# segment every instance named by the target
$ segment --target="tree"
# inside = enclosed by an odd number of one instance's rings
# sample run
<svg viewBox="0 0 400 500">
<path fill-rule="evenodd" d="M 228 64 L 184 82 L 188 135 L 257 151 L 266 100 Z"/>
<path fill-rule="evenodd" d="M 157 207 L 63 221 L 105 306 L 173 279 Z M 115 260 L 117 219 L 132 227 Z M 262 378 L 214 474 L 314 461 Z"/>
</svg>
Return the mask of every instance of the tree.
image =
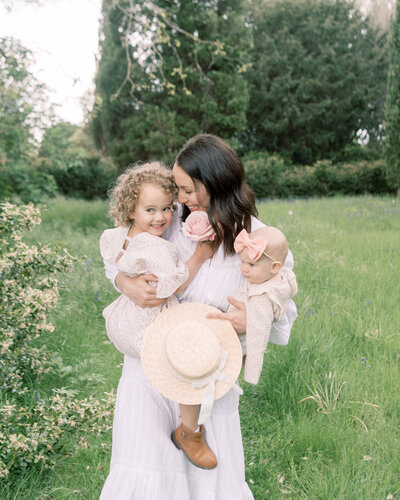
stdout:
<svg viewBox="0 0 400 500">
<path fill-rule="evenodd" d="M 247 115 L 248 129 L 244 137 L 244 148 L 278 152 L 295 162 L 306 164 L 329 156 L 356 140 L 358 131 L 365 130 L 371 143 L 379 139 L 380 127 L 384 117 L 385 78 L 387 67 L 385 35 L 372 27 L 351 2 L 344 0 L 252 0 L 250 4 L 251 20 L 254 30 L 253 64 L 247 75 L 250 86 L 250 103 Z"/>
<path fill-rule="evenodd" d="M 396 9 L 396 14 L 392 21 L 390 44 L 390 66 L 388 80 L 388 92 L 386 106 L 386 145 L 385 149 L 386 161 L 386 176 L 388 184 L 397 191 L 397 194 L 400 199 L 400 7 L 398 3 Z"/>
<path fill-rule="evenodd" d="M 46 130 L 40 145 L 38 163 L 40 171 L 53 176 L 61 193 L 82 198 L 91 199 L 97 197 L 104 197 L 108 189 L 117 176 L 117 171 L 110 159 L 100 155 L 94 144 L 90 131 L 67 122 L 59 122 Z"/>
<path fill-rule="evenodd" d="M 38 201 L 43 194 L 52 194 L 56 188 L 54 181 L 51 177 L 39 172 L 32 166 L 36 151 L 36 139 L 35 134 L 47 123 L 51 121 L 52 114 L 47 105 L 44 91 L 45 87 L 35 79 L 29 69 L 31 61 L 31 53 L 12 37 L 0 38 L 0 198 L 16 195 L 24 201 Z"/>
<path fill-rule="evenodd" d="M 9 160 L 18 161 L 24 158 L 33 147 L 33 140 L 32 129 L 37 123 L 38 117 L 33 105 L 35 97 L 39 95 L 42 89 L 27 68 L 31 53 L 15 40 L 9 37 L 0 38 L 0 153 L 3 163 Z"/>
<path fill-rule="evenodd" d="M 94 136 L 98 145 L 111 154 L 121 168 L 134 161 L 156 157 L 170 162 L 177 151 L 190 136 L 200 132 L 208 132 L 221 135 L 227 139 L 235 140 L 245 127 L 248 98 L 247 85 L 242 73 L 246 70 L 247 49 L 251 35 L 242 18 L 241 0 L 199 0 L 195 2 L 173 2 L 164 0 L 146 1 L 121 0 L 117 2 L 103 0 L 103 17 L 101 53 L 96 81 L 96 94 L 92 120 Z"/>
</svg>

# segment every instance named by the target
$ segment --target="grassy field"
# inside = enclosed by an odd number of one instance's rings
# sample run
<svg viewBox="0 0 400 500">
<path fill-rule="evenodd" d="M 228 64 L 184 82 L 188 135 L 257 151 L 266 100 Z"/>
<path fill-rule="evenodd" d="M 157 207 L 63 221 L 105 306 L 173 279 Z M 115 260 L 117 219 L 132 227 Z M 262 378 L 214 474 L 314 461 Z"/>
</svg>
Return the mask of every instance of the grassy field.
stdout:
<svg viewBox="0 0 400 500">
<path fill-rule="evenodd" d="M 260 384 L 254 387 L 244 383 L 240 407 L 246 462 L 246 477 L 256 499 L 383 499 L 400 498 L 400 235 L 400 202 L 389 197 L 334 198 L 287 201 L 269 201 L 259 205 L 259 216 L 265 223 L 278 226 L 285 232 L 294 255 L 299 292 L 295 300 L 299 313 L 288 347 L 270 346 Z M 106 339 L 101 311 L 117 294 L 105 279 L 98 249 L 98 239 L 103 229 L 110 227 L 106 202 L 88 202 L 57 199 L 48 204 L 41 226 L 26 237 L 29 242 L 63 242 L 74 256 L 85 257 L 65 279 L 67 287 L 52 318 L 56 329 L 48 341 L 72 369 L 64 380 L 50 382 L 75 390 L 79 398 L 92 394 L 99 397 L 117 387 L 123 358 Z M 97 499 L 108 471 L 111 434 L 103 439 L 88 436 L 78 453 L 66 450 L 54 470 L 27 476 L 1 493 L 0 498 L 65 499 Z"/>
</svg>

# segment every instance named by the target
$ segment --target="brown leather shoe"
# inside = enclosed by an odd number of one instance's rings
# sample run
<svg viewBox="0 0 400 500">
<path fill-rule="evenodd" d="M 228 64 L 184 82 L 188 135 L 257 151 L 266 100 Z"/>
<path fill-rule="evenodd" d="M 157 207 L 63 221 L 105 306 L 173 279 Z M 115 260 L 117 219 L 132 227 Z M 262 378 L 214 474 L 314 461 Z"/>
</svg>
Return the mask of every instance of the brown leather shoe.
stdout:
<svg viewBox="0 0 400 500">
<path fill-rule="evenodd" d="M 200 425 L 200 431 L 198 432 L 193 431 L 181 423 L 181 425 L 172 433 L 171 438 L 177 448 L 183 451 L 186 456 L 191 463 L 196 466 L 203 469 L 214 469 L 217 465 L 217 461 L 216 457 L 212 451 L 208 446 L 204 438 L 204 425 Z"/>
</svg>

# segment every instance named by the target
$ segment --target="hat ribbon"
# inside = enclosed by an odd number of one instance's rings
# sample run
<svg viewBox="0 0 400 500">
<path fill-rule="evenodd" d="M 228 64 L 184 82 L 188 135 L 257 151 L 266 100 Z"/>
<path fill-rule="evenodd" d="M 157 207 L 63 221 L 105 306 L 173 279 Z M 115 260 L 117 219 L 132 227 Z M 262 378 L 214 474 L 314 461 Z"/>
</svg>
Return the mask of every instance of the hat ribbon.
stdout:
<svg viewBox="0 0 400 500">
<path fill-rule="evenodd" d="M 243 229 L 237 236 L 234 242 L 234 248 L 236 253 L 239 253 L 246 248 L 248 249 L 248 255 L 251 260 L 256 261 L 262 256 L 267 245 L 267 241 L 262 237 L 258 237 L 251 239 L 246 229 Z"/>
<path fill-rule="evenodd" d="M 228 357 L 228 352 L 222 350 L 220 362 L 215 372 L 210 375 L 193 380 L 182 376 L 170 365 L 165 352 L 165 343 L 163 346 L 162 353 L 165 364 L 171 374 L 180 380 L 191 384 L 194 389 L 199 389 L 205 386 L 198 421 L 198 425 L 202 424 L 210 417 L 214 401 L 215 387 L 215 383 L 218 381 L 224 382 L 228 384 L 237 392 L 241 395 L 243 391 L 238 384 L 233 381 L 230 376 L 222 372 L 226 364 Z"/>
</svg>

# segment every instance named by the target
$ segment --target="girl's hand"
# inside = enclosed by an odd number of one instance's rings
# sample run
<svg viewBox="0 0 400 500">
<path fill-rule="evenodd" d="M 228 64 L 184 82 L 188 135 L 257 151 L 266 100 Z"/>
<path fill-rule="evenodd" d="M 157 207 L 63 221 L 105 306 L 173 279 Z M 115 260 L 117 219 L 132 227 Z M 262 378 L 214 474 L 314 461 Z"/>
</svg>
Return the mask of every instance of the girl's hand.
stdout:
<svg viewBox="0 0 400 500">
<path fill-rule="evenodd" d="M 215 253 L 216 249 L 212 247 L 211 243 L 207 241 L 203 241 L 205 242 L 199 242 L 197 243 L 195 253 L 202 262 L 203 262 L 208 259 L 212 258 Z"/>
<path fill-rule="evenodd" d="M 137 306 L 145 308 L 158 306 L 165 302 L 165 299 L 160 299 L 156 297 L 156 287 L 149 284 L 148 282 L 151 281 L 157 282 L 158 278 L 151 274 L 144 274 L 134 278 L 118 273 L 115 280 L 116 285 L 121 292 L 132 300 Z"/>
<path fill-rule="evenodd" d="M 230 321 L 233 327 L 238 334 L 242 334 L 246 333 L 246 325 L 247 321 L 246 312 L 246 308 L 244 303 L 233 298 L 228 296 L 227 301 L 237 309 L 229 312 L 209 313 L 206 316 L 207 318 L 222 319 Z"/>
</svg>

